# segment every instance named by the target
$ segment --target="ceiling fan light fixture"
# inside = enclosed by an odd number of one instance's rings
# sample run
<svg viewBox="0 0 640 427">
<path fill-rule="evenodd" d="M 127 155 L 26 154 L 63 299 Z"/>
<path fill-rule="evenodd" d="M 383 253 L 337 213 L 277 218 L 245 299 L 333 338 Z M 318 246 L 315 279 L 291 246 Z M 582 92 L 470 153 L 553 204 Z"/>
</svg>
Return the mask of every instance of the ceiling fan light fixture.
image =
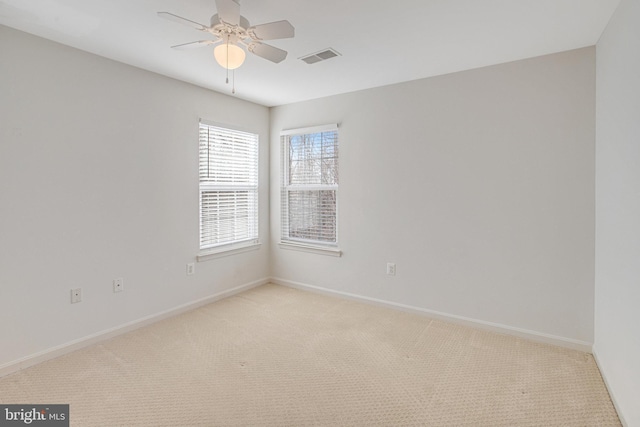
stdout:
<svg viewBox="0 0 640 427">
<path fill-rule="evenodd" d="M 218 64 L 222 67 L 229 70 L 233 70 L 241 66 L 244 62 L 246 55 L 245 51 L 240 47 L 231 43 L 217 45 L 214 51 L 214 56 Z"/>
</svg>

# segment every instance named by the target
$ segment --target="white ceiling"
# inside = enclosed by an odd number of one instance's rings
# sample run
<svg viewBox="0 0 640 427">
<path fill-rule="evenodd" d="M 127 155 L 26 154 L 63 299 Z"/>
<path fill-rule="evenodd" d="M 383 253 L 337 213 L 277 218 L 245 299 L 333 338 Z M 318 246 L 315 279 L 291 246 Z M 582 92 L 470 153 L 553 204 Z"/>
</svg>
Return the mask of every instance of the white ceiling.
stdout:
<svg viewBox="0 0 640 427">
<path fill-rule="evenodd" d="M 241 0 L 241 12 L 253 25 L 286 19 L 297 29 L 295 39 L 275 40 L 268 43 L 290 52 L 287 59 L 278 65 L 248 53 L 246 63 L 236 71 L 236 96 L 264 105 L 273 106 L 501 63 L 594 45 L 603 31 L 620 0 L 397 0 L 384 2 L 367 0 Z M 186 26 L 159 18 L 155 12 L 167 11 L 204 24 L 216 11 L 214 0 L 0 0 L 0 23 L 30 33 L 73 47 L 220 92 L 230 93 L 230 87 L 225 84 L 225 70 L 215 63 L 212 46 L 186 51 L 171 50 L 169 46 L 207 38 L 206 34 Z M 297 58 L 329 47 L 343 55 L 311 66 Z"/>
</svg>

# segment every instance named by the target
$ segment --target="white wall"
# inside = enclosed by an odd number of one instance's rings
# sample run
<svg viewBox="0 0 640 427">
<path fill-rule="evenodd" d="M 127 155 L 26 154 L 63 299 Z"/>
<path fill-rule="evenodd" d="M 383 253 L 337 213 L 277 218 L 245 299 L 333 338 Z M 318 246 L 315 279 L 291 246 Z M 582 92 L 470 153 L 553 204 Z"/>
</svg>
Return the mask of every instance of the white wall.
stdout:
<svg viewBox="0 0 640 427">
<path fill-rule="evenodd" d="M 271 135 L 271 175 L 272 275 L 279 279 L 503 325 L 589 346 L 593 339 L 594 271 L 594 242 L 595 48 L 585 49 L 273 108 Z M 278 248 L 280 204 L 280 152 L 278 135 L 282 129 L 340 122 L 339 246 L 344 253 L 341 259 Z M 395 278 L 384 274 L 387 260 L 398 264 Z"/>
<path fill-rule="evenodd" d="M 640 0 L 623 0 L 597 45 L 597 133 L 596 156 L 596 288 L 594 352 L 619 410 L 629 426 L 640 426 L 640 79 Z"/>
<path fill-rule="evenodd" d="M 241 285 L 268 277 L 268 244 L 256 251 L 196 264 L 196 275 L 187 277 L 184 264 L 194 261 L 198 248 L 198 121 L 201 117 L 261 134 L 261 240 L 268 243 L 268 167 L 269 109 L 173 80 L 60 45 L 0 26 L 0 368 L 27 356 Z M 70 305 L 70 288 L 83 287 L 83 303 Z M 125 291 L 116 295 L 112 291 L 112 278 L 124 277 Z"/>
</svg>

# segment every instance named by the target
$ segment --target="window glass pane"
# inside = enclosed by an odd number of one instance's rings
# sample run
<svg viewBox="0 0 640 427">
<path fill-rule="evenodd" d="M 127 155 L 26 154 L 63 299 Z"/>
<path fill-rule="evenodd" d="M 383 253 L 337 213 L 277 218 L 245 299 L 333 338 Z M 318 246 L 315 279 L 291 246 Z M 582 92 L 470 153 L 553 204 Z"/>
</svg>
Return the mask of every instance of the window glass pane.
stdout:
<svg viewBox="0 0 640 427">
<path fill-rule="evenodd" d="M 326 184 L 330 185 L 338 183 L 338 162 L 337 131 L 308 134 L 291 136 L 289 140 L 289 170 L 288 183 L 293 184 Z"/>
</svg>

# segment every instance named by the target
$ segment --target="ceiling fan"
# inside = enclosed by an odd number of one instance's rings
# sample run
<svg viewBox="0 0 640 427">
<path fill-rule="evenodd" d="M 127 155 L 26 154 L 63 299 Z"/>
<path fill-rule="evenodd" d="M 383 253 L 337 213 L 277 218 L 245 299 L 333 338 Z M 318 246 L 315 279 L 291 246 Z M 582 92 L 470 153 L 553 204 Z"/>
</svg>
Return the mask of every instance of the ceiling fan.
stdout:
<svg viewBox="0 0 640 427">
<path fill-rule="evenodd" d="M 217 13 L 211 17 L 209 26 L 204 25 L 168 12 L 158 12 L 158 16 L 177 22 L 188 25 L 198 30 L 209 33 L 214 36 L 213 40 L 202 40 L 171 46 L 176 49 L 189 49 L 219 44 L 214 50 L 214 56 L 219 65 L 228 70 L 234 70 L 243 64 L 246 55 L 242 45 L 251 53 L 275 63 L 283 61 L 287 55 L 286 51 L 264 43 L 261 41 L 295 37 L 295 29 L 288 21 L 284 20 L 252 26 L 246 18 L 240 15 L 240 4 L 234 0 L 216 0 Z"/>
</svg>

